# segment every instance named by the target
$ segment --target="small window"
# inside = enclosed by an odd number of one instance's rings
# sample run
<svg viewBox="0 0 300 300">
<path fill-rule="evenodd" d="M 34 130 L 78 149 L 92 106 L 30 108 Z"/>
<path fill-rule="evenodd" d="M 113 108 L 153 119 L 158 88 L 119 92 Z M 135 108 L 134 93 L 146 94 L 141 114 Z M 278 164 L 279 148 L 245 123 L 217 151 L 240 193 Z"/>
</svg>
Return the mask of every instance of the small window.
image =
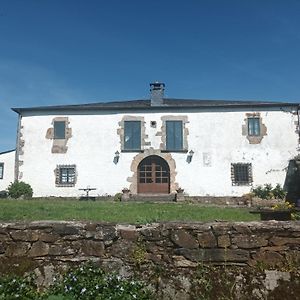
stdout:
<svg viewBox="0 0 300 300">
<path fill-rule="evenodd" d="M 252 183 L 252 167 L 251 163 L 237 163 L 235 164 L 231 164 L 231 172 L 232 184 L 235 185 L 251 185 Z"/>
<path fill-rule="evenodd" d="M 56 185 L 59 186 L 74 186 L 76 182 L 76 166 L 74 165 L 58 165 L 56 169 Z"/>
<path fill-rule="evenodd" d="M 3 179 L 4 173 L 4 163 L 0 163 L 0 179 Z"/>
<path fill-rule="evenodd" d="M 260 118 L 256 117 L 249 117 L 248 120 L 248 135 L 251 136 L 260 136 Z"/>
<path fill-rule="evenodd" d="M 182 121 L 166 121 L 166 150 L 171 151 L 178 151 L 183 150 L 183 128 Z"/>
<path fill-rule="evenodd" d="M 54 139 L 65 139 L 65 128 L 66 122 L 64 121 L 54 121 Z"/>
<path fill-rule="evenodd" d="M 134 151 L 137 150 L 141 150 L 141 122 L 139 121 L 125 121 L 124 124 L 124 150 L 130 150 Z"/>
</svg>

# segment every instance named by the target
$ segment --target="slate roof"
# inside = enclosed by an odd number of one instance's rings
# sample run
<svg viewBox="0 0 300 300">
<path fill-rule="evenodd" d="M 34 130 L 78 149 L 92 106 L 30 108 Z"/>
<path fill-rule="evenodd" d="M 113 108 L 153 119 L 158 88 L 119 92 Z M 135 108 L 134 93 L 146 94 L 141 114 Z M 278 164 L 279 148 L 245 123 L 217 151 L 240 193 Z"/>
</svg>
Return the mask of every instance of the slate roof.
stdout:
<svg viewBox="0 0 300 300">
<path fill-rule="evenodd" d="M 23 112 L 48 111 L 59 111 L 68 110 L 72 111 L 93 110 L 121 110 L 140 109 L 145 110 L 149 109 L 162 110 L 172 108 L 172 109 L 179 108 L 226 108 L 242 108 L 273 107 L 292 106 L 296 107 L 300 105 L 299 103 L 281 102 L 257 101 L 226 100 L 201 100 L 185 99 L 163 98 L 163 105 L 159 106 L 151 106 L 151 100 L 134 100 L 126 101 L 104 102 L 83 104 L 69 105 L 46 106 L 34 107 L 16 108 L 12 108 L 12 110 L 20 114 Z"/>
</svg>

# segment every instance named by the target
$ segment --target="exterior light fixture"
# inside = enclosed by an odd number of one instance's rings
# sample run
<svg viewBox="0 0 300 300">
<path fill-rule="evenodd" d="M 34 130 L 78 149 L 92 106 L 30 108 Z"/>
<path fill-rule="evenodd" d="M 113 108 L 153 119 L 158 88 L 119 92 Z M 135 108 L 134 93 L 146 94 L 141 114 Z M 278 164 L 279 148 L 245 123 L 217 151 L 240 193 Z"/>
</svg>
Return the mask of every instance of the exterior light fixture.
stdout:
<svg viewBox="0 0 300 300">
<path fill-rule="evenodd" d="M 191 163 L 194 153 L 193 149 L 192 151 L 191 149 L 188 153 L 187 160 L 188 163 Z"/>
<path fill-rule="evenodd" d="M 115 154 L 113 162 L 116 164 L 118 163 L 120 156 L 120 155 L 119 151 L 116 151 Z"/>
</svg>

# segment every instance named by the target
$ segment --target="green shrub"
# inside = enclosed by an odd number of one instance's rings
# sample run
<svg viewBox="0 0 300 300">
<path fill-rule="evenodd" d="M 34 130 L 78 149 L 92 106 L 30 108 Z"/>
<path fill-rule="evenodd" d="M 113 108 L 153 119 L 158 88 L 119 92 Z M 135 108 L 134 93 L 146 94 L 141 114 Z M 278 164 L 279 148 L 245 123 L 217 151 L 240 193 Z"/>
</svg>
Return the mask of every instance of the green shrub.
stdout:
<svg viewBox="0 0 300 300">
<path fill-rule="evenodd" d="M 21 198 L 19 197 L 27 198 L 31 198 L 33 194 L 33 191 L 30 185 L 26 183 L 21 181 L 19 182 L 15 181 L 15 182 L 10 184 L 8 188 L 8 193 L 10 197 L 15 198 Z"/>
<path fill-rule="evenodd" d="M 114 196 L 114 201 L 118 202 L 122 201 L 122 193 L 116 193 Z"/>
<path fill-rule="evenodd" d="M 130 279 L 126 279 L 114 273 L 105 273 L 102 269 L 91 263 L 89 263 L 69 271 L 59 280 L 53 285 L 49 295 L 58 295 L 71 298 L 69 299 L 104 300 L 108 299 L 115 300 L 129 300 L 133 299 L 146 300 L 151 299 L 151 295 L 149 291 L 145 289 L 144 285 L 141 282 Z"/>
<path fill-rule="evenodd" d="M 0 300 L 13 300 L 17 299 L 28 300 L 32 299 L 59 300 L 118 300 L 149 300 L 153 299 L 151 293 L 146 289 L 144 284 L 138 281 L 131 279 L 126 279 L 114 273 L 107 273 L 92 263 L 88 263 L 70 270 L 56 279 L 51 287 L 43 291 L 39 291 L 34 281 L 34 277 L 24 277 L 26 278 L 8 276 L 0 278 Z"/>
<path fill-rule="evenodd" d="M 264 186 L 260 185 L 259 185 L 251 190 L 251 191 L 253 195 L 262 199 L 284 199 L 286 195 L 286 193 L 280 185 L 281 184 L 278 184 L 273 188 L 271 184 L 265 184 Z"/>
<path fill-rule="evenodd" d="M 37 291 L 37 287 L 32 276 L 26 277 L 25 278 L 19 277 L 6 276 L 4 277 L 0 277 L 0 299 L 7 300 L 21 299 L 25 300 L 34 299 L 40 299 L 39 294 Z"/>
</svg>

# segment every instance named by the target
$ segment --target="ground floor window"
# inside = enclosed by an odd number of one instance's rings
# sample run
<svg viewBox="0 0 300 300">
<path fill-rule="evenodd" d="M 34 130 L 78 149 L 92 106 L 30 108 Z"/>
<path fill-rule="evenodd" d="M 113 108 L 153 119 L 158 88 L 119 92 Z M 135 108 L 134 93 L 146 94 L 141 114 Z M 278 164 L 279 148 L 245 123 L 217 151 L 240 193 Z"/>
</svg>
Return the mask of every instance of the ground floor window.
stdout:
<svg viewBox="0 0 300 300">
<path fill-rule="evenodd" d="M 4 173 L 4 163 L 0 163 L 0 179 L 3 179 Z"/>
<path fill-rule="evenodd" d="M 56 185 L 59 186 L 64 186 L 68 187 L 70 186 L 74 186 L 76 182 L 76 166 L 74 165 L 58 165 L 56 169 Z"/>
<path fill-rule="evenodd" d="M 231 173 L 232 185 L 251 185 L 253 180 L 252 179 L 252 164 L 250 163 L 232 163 L 231 166 Z"/>
</svg>

